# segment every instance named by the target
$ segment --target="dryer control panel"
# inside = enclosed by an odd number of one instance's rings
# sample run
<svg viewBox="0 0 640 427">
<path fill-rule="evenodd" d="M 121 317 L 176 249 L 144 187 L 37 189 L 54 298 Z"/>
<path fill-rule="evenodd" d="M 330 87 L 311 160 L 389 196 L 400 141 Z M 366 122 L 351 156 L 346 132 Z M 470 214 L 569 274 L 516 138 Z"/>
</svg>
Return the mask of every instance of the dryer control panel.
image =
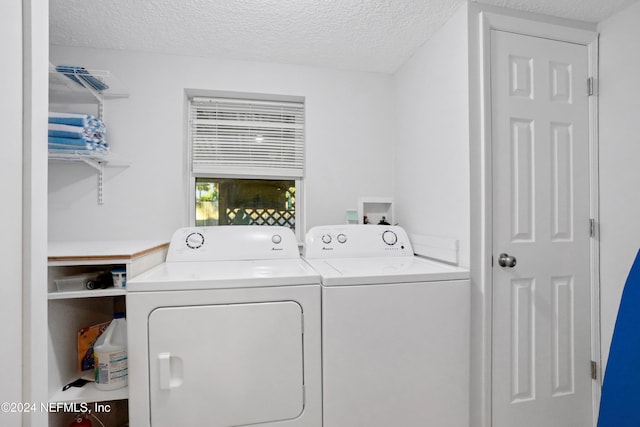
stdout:
<svg viewBox="0 0 640 427">
<path fill-rule="evenodd" d="M 406 231 L 398 226 L 372 225 L 354 225 L 319 226 L 311 228 L 306 235 L 305 246 L 305 257 L 309 259 L 318 258 L 382 257 L 413 256 L 413 250 Z"/>
<path fill-rule="evenodd" d="M 288 259 L 300 258 L 298 246 L 295 236 L 292 230 L 286 227 L 276 226 L 214 226 L 212 227 L 195 227 L 181 228 L 174 232 L 167 254 L 166 262 L 220 261 L 233 260 Z"/>
</svg>

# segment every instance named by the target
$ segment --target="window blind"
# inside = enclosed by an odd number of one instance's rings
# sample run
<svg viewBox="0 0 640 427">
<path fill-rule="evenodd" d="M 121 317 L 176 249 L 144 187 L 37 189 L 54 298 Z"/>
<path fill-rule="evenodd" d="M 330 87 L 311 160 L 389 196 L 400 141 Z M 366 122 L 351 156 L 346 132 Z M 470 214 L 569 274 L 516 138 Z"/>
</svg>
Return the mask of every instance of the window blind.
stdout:
<svg viewBox="0 0 640 427">
<path fill-rule="evenodd" d="M 304 103 L 278 102 L 236 99 L 195 97 L 190 100 L 190 121 L 191 165 L 193 174 L 205 174 L 215 176 L 229 175 L 303 178 L 304 174 Z"/>
</svg>

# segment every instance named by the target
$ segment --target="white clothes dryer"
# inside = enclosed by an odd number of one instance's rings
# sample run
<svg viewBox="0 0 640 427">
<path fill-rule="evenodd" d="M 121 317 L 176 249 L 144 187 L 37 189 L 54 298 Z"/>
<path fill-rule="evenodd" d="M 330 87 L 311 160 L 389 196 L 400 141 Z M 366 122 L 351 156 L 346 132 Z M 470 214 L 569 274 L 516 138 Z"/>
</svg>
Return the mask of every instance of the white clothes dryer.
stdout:
<svg viewBox="0 0 640 427">
<path fill-rule="evenodd" d="M 469 427 L 470 286 L 468 270 L 414 256 L 408 236 L 402 227 L 375 225 L 314 226 L 306 235 L 305 259 L 322 277 L 323 427 L 421 427 L 428 426 Z"/>
<path fill-rule="evenodd" d="M 321 309 L 319 276 L 300 257 L 297 242 L 292 231 L 286 227 L 228 226 L 177 229 L 172 238 L 165 263 L 127 282 L 127 316 L 129 351 L 129 414 L 131 427 L 211 426 L 222 427 L 251 425 L 277 427 L 321 427 Z"/>
</svg>

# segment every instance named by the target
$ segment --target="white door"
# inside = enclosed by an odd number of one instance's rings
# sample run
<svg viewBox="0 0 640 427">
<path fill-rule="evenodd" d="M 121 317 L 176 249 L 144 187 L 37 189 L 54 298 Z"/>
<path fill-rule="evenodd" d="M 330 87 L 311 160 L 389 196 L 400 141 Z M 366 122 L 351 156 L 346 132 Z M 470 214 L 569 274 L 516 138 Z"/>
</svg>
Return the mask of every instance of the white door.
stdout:
<svg viewBox="0 0 640 427">
<path fill-rule="evenodd" d="M 291 301 L 279 302 L 214 305 L 158 308 L 151 313 L 148 320 L 149 340 L 149 375 L 151 423 L 154 427 L 196 426 L 227 427 L 263 423 L 289 424 L 303 412 L 304 404 L 302 309 L 298 303 Z"/>
<path fill-rule="evenodd" d="M 585 46 L 493 30 L 491 36 L 492 153 L 493 159 L 493 286 L 492 427 L 583 427 L 592 425 L 590 351 L 590 333 L 589 163 L 587 82 L 588 54 Z"/>
</svg>

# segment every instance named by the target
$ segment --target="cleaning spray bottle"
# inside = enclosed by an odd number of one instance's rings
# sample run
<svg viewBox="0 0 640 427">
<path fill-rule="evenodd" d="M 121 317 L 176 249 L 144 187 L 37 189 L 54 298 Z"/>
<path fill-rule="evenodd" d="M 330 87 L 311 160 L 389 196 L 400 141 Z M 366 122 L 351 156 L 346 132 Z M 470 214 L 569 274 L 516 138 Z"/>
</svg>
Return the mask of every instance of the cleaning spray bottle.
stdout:
<svg viewBox="0 0 640 427">
<path fill-rule="evenodd" d="M 113 390 L 125 387 L 128 383 L 127 337 L 127 328 L 124 314 L 123 312 L 114 313 L 113 319 L 108 327 L 98 338 L 94 346 L 95 372 L 95 384 L 97 389 L 102 390 Z"/>
</svg>

